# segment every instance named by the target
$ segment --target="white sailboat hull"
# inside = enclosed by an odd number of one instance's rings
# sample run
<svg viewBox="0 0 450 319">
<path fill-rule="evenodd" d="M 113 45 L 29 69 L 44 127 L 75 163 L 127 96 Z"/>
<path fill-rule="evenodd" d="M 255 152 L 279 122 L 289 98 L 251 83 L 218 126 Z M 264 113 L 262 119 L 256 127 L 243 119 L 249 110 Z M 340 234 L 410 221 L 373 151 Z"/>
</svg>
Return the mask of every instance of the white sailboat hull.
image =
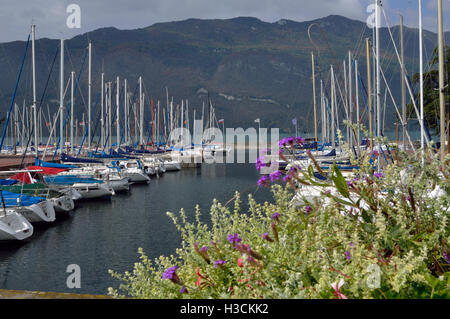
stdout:
<svg viewBox="0 0 450 319">
<path fill-rule="evenodd" d="M 46 200 L 29 206 L 18 206 L 13 208 L 30 222 L 33 223 L 48 222 L 52 222 L 56 219 L 55 215 L 55 211 L 53 205 L 50 200 Z"/>
<path fill-rule="evenodd" d="M 82 199 L 92 199 L 97 198 L 108 197 L 116 194 L 115 193 L 114 190 L 110 187 L 109 186 L 97 183 L 90 184 L 80 183 L 76 183 L 71 186 L 82 195 Z"/>
<path fill-rule="evenodd" d="M 75 207 L 74 200 L 70 197 L 66 195 L 65 195 L 58 197 L 49 199 L 51 202 L 53 206 L 56 213 L 62 213 L 72 211 Z"/>
<path fill-rule="evenodd" d="M 110 187 L 116 192 L 122 192 L 129 191 L 129 178 L 125 177 L 120 179 L 114 180 L 108 180 L 104 182 Z"/>
<path fill-rule="evenodd" d="M 8 241 L 23 240 L 32 236 L 33 232 L 33 227 L 28 220 L 14 210 L 12 209 L 7 209 L 6 213 L 2 212 L 0 214 L 0 241 Z"/>
</svg>

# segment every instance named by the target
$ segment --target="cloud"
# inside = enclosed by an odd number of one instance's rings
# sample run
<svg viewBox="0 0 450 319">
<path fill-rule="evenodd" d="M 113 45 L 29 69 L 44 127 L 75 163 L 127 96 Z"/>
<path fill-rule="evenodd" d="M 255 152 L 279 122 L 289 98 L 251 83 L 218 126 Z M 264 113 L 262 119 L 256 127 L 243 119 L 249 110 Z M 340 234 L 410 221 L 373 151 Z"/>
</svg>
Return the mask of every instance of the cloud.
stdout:
<svg viewBox="0 0 450 319">
<path fill-rule="evenodd" d="M 32 20 L 37 26 L 37 37 L 68 38 L 100 28 L 113 26 L 122 29 L 131 29 L 145 27 L 155 23 L 179 20 L 190 18 L 213 19 L 223 19 L 241 16 L 253 16 L 268 22 L 274 22 L 284 18 L 299 21 L 311 20 L 334 14 L 365 21 L 368 14 L 366 10 L 368 4 L 373 3 L 373 0 L 222 0 L 98 0 L 36 0 L 30 1 L 2 0 L 2 9 L 0 13 L 0 43 L 19 39 L 24 40 L 28 35 Z M 407 16 L 406 22 L 412 26 L 417 26 L 417 18 L 414 18 L 414 9 L 417 16 L 416 0 L 400 1 L 388 1 L 383 1 L 392 24 L 398 23 L 398 12 L 402 12 Z M 81 8 L 81 29 L 69 29 L 66 25 L 67 14 L 66 7 L 72 3 L 78 4 Z M 424 10 L 424 27 L 435 29 L 432 22 L 436 15 L 435 9 L 428 0 Z M 449 0 L 444 0 L 446 11 L 448 12 Z"/>
</svg>

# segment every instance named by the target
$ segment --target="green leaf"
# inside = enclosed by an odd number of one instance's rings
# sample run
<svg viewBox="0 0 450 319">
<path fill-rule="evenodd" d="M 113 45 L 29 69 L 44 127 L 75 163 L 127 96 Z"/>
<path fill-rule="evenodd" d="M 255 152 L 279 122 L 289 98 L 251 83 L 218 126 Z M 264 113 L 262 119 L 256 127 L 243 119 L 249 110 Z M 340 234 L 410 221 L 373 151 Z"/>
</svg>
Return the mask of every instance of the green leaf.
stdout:
<svg viewBox="0 0 450 319">
<path fill-rule="evenodd" d="M 349 188 L 348 187 L 347 182 L 338 168 L 336 164 L 337 163 L 333 163 L 333 171 L 336 175 L 332 175 L 332 179 L 334 182 L 337 189 L 344 197 L 349 198 L 350 196 Z"/>
</svg>

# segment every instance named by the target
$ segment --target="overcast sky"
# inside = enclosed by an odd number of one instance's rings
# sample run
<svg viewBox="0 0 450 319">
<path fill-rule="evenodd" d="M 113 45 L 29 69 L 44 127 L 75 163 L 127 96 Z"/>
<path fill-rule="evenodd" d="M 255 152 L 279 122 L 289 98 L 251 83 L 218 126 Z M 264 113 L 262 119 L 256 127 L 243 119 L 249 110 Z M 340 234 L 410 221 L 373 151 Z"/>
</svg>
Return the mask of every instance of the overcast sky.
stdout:
<svg viewBox="0 0 450 319">
<path fill-rule="evenodd" d="M 36 23 L 36 34 L 37 38 L 47 37 L 52 38 L 68 38 L 100 28 L 113 26 L 120 29 L 131 29 L 145 27 L 155 23 L 182 20 L 189 18 L 215 19 L 223 19 L 241 16 L 253 16 L 267 22 L 274 22 L 284 18 L 299 21 L 306 21 L 327 16 L 331 14 L 336 14 L 363 21 L 368 18 L 367 7 L 374 0 L 0 0 L 0 42 L 6 42 L 16 40 L 26 40 L 32 22 Z M 418 27 L 418 0 L 383 0 L 383 4 L 387 12 L 390 26 L 399 23 L 398 13 L 403 14 L 406 26 Z M 437 0 L 423 0 L 423 20 L 424 28 L 433 32 L 437 32 Z M 69 29 L 65 23 L 69 15 L 66 11 L 67 6 L 73 3 L 78 5 L 81 9 L 81 28 Z M 443 0 L 444 6 L 444 24 L 446 32 L 450 30 L 450 0 Z"/>
</svg>

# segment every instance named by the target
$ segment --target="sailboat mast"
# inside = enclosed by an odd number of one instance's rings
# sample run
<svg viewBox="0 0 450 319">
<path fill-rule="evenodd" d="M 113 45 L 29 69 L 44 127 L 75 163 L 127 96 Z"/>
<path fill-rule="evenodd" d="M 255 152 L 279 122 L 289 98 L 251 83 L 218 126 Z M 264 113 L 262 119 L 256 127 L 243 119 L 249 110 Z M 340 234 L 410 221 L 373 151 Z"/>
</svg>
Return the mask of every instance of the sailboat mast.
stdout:
<svg viewBox="0 0 450 319">
<path fill-rule="evenodd" d="M 381 90 L 380 83 L 381 85 L 380 78 L 381 80 L 380 71 L 380 42 L 379 37 L 380 19 L 381 15 L 380 14 L 380 0 L 376 0 L 376 31 L 375 29 L 376 37 L 375 41 L 376 47 L 376 96 L 377 128 L 377 137 L 381 136 L 381 112 L 380 88 Z"/>
<path fill-rule="evenodd" d="M 441 145 L 440 149 L 441 151 L 441 155 L 442 165 L 445 165 L 444 159 L 445 157 L 445 117 L 446 119 L 445 110 L 444 80 L 444 42 L 443 19 L 443 13 L 442 0 L 438 0 L 438 49 L 439 71 L 439 91 L 440 113 L 440 139 Z M 447 142 L 447 152 L 450 152 L 450 139 Z M 450 131 L 449 127 L 446 129 Z"/>
<path fill-rule="evenodd" d="M 63 146 L 64 144 L 64 137 L 63 126 L 64 114 L 63 109 L 64 111 L 64 104 L 63 106 L 64 100 L 64 41 L 62 38 L 60 41 L 60 49 L 61 47 L 60 54 L 60 152 L 62 153 L 64 150 Z"/>
<path fill-rule="evenodd" d="M 88 149 L 90 152 L 91 142 L 91 99 L 92 79 L 91 73 L 92 61 L 92 55 L 91 57 L 92 51 L 92 47 L 91 42 L 89 42 L 88 49 Z"/>
<path fill-rule="evenodd" d="M 142 78 L 140 75 L 139 80 L 139 93 L 140 99 L 139 108 L 140 120 L 139 124 L 140 128 L 140 144 L 142 145 L 144 144 L 143 129 L 144 110 L 143 104 L 142 89 Z"/>
<path fill-rule="evenodd" d="M 332 148 L 335 148 L 335 112 L 334 114 L 335 107 L 334 102 L 335 104 L 335 90 L 334 75 L 333 66 L 331 66 L 331 136 Z"/>
<path fill-rule="evenodd" d="M 358 62 L 359 61 L 355 60 L 355 71 L 354 69 L 355 75 L 355 89 L 356 109 L 356 117 L 357 129 L 356 140 L 355 142 L 357 147 L 358 153 L 359 155 L 360 147 L 360 123 L 359 104 L 359 99 L 358 80 Z"/>
<path fill-rule="evenodd" d="M 400 15 L 400 39 L 401 61 L 401 94 L 402 116 L 402 130 L 403 146 L 403 150 L 406 151 L 406 127 L 407 123 L 406 114 L 406 95 L 405 78 L 405 74 L 404 51 L 404 45 L 403 22 L 403 17 L 404 16 Z"/>
<path fill-rule="evenodd" d="M 316 102 L 316 98 L 315 79 L 315 67 L 314 58 L 314 54 L 312 51 L 311 55 L 312 59 L 312 78 L 313 94 L 313 98 L 314 116 L 314 135 L 316 143 L 318 141 L 317 130 L 317 119 Z"/>
<path fill-rule="evenodd" d="M 70 153 L 73 154 L 74 148 L 74 122 L 73 124 L 74 118 L 74 77 L 75 73 L 73 70 L 71 73 L 71 108 L 70 127 Z"/>
<path fill-rule="evenodd" d="M 105 138 L 105 134 L 104 115 L 104 104 L 105 98 L 104 96 L 105 92 L 104 77 L 104 73 L 102 73 L 101 76 L 101 112 L 100 116 L 101 128 L 101 137 L 100 142 L 101 140 L 101 146 L 103 147 Z"/>
<path fill-rule="evenodd" d="M 370 49 L 369 38 L 366 38 L 366 61 L 367 67 L 368 87 L 368 97 L 369 117 L 369 132 L 370 144 L 372 150 L 373 148 L 373 130 L 372 123 L 373 125 L 372 114 L 372 91 L 371 76 L 370 55 Z"/>
<path fill-rule="evenodd" d="M 422 31 L 423 27 L 422 26 L 422 2 L 423 1 L 419 0 L 419 65 L 420 71 L 419 69 L 420 79 L 420 120 L 422 124 L 421 127 L 421 148 L 423 151 L 424 145 L 424 133 L 425 135 L 424 128 L 424 107 L 423 102 L 424 104 L 423 97 L 423 35 Z"/>
<path fill-rule="evenodd" d="M 348 99 L 349 119 L 349 124 L 352 125 L 353 112 L 352 103 L 352 68 L 351 55 L 351 51 L 349 51 L 348 54 Z M 353 128 L 350 126 L 349 144 L 351 148 L 353 145 L 353 136 L 352 131 L 353 133 Z"/>
<path fill-rule="evenodd" d="M 116 132 L 117 146 L 117 150 L 120 146 L 120 111 L 119 107 L 120 101 L 120 85 L 119 76 L 117 76 L 116 81 Z"/>
<path fill-rule="evenodd" d="M 33 102 L 32 106 L 34 118 L 34 136 L 35 152 L 35 156 L 38 157 L 38 142 L 37 121 L 37 112 L 36 107 L 37 109 L 36 94 L 36 76 L 35 55 L 35 26 L 34 23 L 31 27 L 32 39 L 32 74 L 33 80 L 32 78 L 33 84 Z"/>
<path fill-rule="evenodd" d="M 129 127 L 128 122 L 128 98 L 127 83 L 127 79 L 125 79 L 124 82 L 124 128 L 125 144 L 128 145 L 128 131 Z"/>
</svg>

